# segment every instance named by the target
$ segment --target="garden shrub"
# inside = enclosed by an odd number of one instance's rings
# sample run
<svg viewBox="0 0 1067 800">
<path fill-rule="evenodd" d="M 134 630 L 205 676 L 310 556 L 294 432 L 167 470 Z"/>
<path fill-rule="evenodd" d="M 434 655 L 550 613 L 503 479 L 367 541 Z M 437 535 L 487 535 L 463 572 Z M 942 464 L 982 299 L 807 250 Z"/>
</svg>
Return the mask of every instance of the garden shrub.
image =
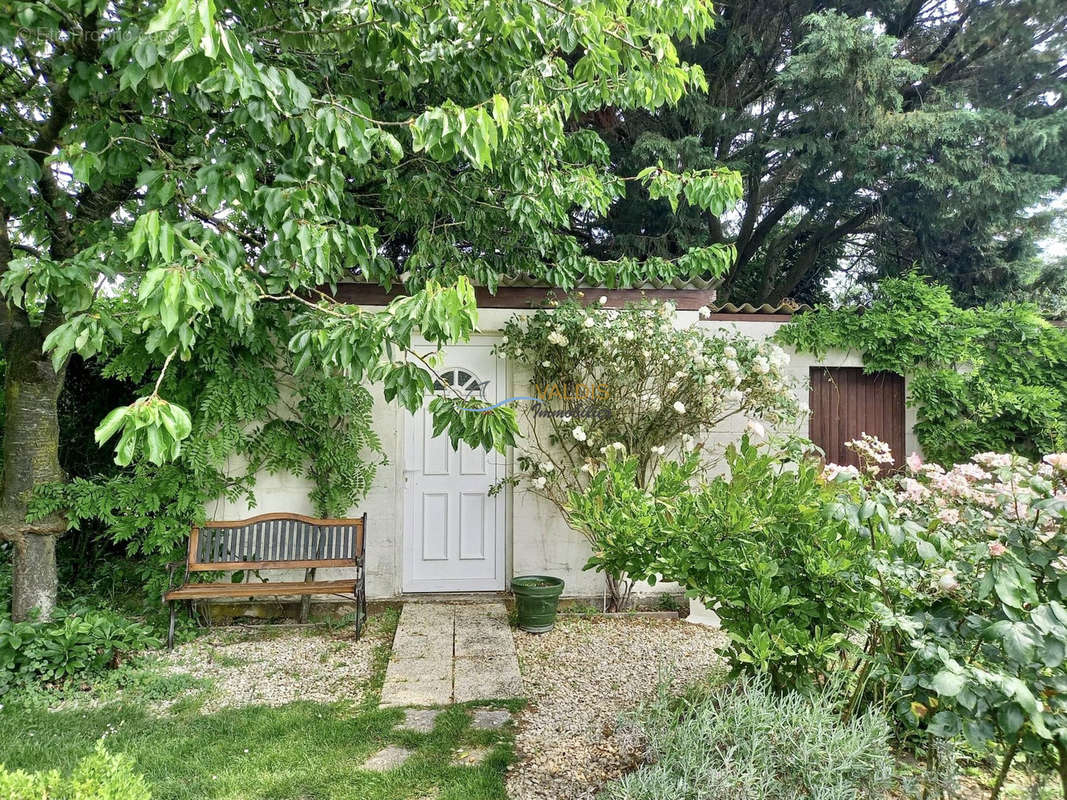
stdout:
<svg viewBox="0 0 1067 800">
<path fill-rule="evenodd" d="M 882 603 L 853 705 L 858 705 L 863 691 L 870 697 L 887 697 L 905 729 L 945 738 L 964 737 L 975 748 L 1001 744 L 1007 764 L 1019 750 L 1059 765 L 1067 793 L 1067 554 L 1067 453 L 1052 454 L 1035 463 L 1017 455 L 983 453 L 948 470 L 912 455 L 908 460 L 908 474 L 879 481 L 862 472 L 827 466 L 842 494 L 828 510 L 833 518 L 844 521 L 875 543 L 872 571 Z"/>
<path fill-rule="evenodd" d="M 21 770 L 9 771 L 0 763 L 0 796 L 6 800 L 150 800 L 151 794 L 144 778 L 133 771 L 132 762 L 125 757 L 108 753 L 102 743 L 98 742 L 95 751 L 81 760 L 69 776 L 63 776 L 57 771 L 30 773 Z"/>
<path fill-rule="evenodd" d="M 0 617 L 0 695 L 16 686 L 34 682 L 61 683 L 73 678 L 95 674 L 113 666 L 125 654 L 160 645 L 159 640 L 151 628 L 109 612 L 94 610 L 67 612 L 57 608 L 48 622 L 13 622 L 8 616 Z"/>
<path fill-rule="evenodd" d="M 647 741 L 649 764 L 607 786 L 599 796 L 602 800 L 701 800 L 705 798 L 730 798 L 734 800 L 795 800 L 802 797 L 823 800 L 857 800 L 884 797 L 893 776 L 894 760 L 889 747 L 889 726 L 884 716 L 874 710 L 843 724 L 836 710 L 840 702 L 829 690 L 813 695 L 773 692 L 766 681 L 754 680 L 719 688 L 693 698 L 677 700 L 662 690 L 654 702 L 634 715 L 632 723 Z"/>
<path fill-rule="evenodd" d="M 594 554 L 587 567 L 618 570 L 654 582 L 657 576 L 683 584 L 691 595 L 713 603 L 730 640 L 724 652 L 735 674 L 756 671 L 769 673 L 776 688 L 808 688 L 825 674 L 829 664 L 859 650 L 849 638 L 865 628 L 873 616 L 873 593 L 866 574 L 871 550 L 866 537 L 842 521 L 826 521 L 822 510 L 834 495 L 820 478 L 820 466 L 799 441 L 777 450 L 755 445 L 747 434 L 726 450 L 725 461 L 730 473 L 690 486 L 697 462 L 692 456 L 663 469 L 647 491 L 631 488 L 634 459 L 611 459 L 605 471 L 596 475 L 585 492 L 571 494 L 572 518 L 594 541 Z"/>
<path fill-rule="evenodd" d="M 782 348 L 732 332 L 705 333 L 700 327 L 678 328 L 673 303 L 639 302 L 615 310 L 572 300 L 509 320 L 499 353 L 529 370 L 530 390 L 543 403 L 520 406 L 530 433 L 522 442 L 517 459 L 522 487 L 554 503 L 567 516 L 569 494 L 583 491 L 610 453 L 623 452 L 635 458 L 634 483 L 641 488 L 649 484 L 667 458 L 692 448 L 701 434 L 738 415 L 777 425 L 794 420 L 800 411 L 792 382 L 786 373 L 787 357 Z M 615 606 L 625 604 L 629 586 L 620 573 L 605 570 Z"/>
</svg>

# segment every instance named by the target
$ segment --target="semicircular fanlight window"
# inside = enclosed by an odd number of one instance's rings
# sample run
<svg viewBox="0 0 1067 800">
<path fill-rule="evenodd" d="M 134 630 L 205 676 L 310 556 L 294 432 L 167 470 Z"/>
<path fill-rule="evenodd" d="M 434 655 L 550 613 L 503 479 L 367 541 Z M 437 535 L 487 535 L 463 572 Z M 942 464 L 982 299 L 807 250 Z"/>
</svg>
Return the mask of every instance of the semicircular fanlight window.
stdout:
<svg viewBox="0 0 1067 800">
<path fill-rule="evenodd" d="M 435 392 L 443 392 L 447 390 L 457 393 L 468 398 L 483 395 L 486 383 L 480 382 L 476 376 L 468 370 L 461 368 L 451 368 L 438 373 L 438 377 L 433 381 L 433 388 Z"/>
</svg>

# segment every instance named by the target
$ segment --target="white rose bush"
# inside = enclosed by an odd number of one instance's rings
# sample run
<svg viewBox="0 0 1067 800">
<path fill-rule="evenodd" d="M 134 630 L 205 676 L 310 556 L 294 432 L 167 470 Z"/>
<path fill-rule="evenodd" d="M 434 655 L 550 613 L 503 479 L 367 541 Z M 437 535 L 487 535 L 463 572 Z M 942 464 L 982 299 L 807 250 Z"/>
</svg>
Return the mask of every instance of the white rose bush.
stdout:
<svg viewBox="0 0 1067 800">
<path fill-rule="evenodd" d="M 732 332 L 705 333 L 699 325 L 677 328 L 674 304 L 643 301 L 617 309 L 607 308 L 605 297 L 587 306 L 575 299 L 509 320 L 497 352 L 529 370 L 531 394 L 539 401 L 522 404 L 518 411 L 526 431 L 517 460 L 521 473 L 510 480 L 554 503 L 568 519 L 570 493 L 583 491 L 605 465 L 608 455 L 634 458 L 636 487 L 646 488 L 666 459 L 701 448 L 702 435 L 732 416 L 754 418 L 776 427 L 795 421 L 800 412 L 793 383 L 784 370 L 789 360 L 782 348 Z M 625 607 L 630 585 L 623 575 L 608 576 L 610 609 Z"/>
<path fill-rule="evenodd" d="M 872 575 L 878 615 L 871 628 L 850 711 L 871 700 L 891 702 L 907 735 L 923 733 L 942 738 L 964 737 L 973 748 L 1001 745 L 1002 769 L 991 794 L 995 799 L 1018 752 L 1056 766 L 1067 798 L 1067 493 L 1067 453 L 1049 454 L 1036 462 L 1008 453 L 982 453 L 949 469 L 912 455 L 901 473 L 877 480 L 877 469 L 885 466 L 887 450 L 868 436 L 854 443 L 865 464 L 861 471 L 827 465 L 823 477 L 842 489 L 836 501 L 827 507 L 828 516 L 865 532 L 872 543 Z"/>
</svg>

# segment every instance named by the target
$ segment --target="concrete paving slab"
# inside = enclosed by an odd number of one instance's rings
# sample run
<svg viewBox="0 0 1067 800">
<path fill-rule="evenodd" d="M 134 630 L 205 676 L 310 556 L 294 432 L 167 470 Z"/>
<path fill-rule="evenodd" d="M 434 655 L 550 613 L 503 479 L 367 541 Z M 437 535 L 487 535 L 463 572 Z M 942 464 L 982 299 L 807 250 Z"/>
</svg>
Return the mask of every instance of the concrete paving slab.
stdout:
<svg viewBox="0 0 1067 800">
<path fill-rule="evenodd" d="M 390 661 L 383 686 L 380 705 L 387 707 L 406 706 L 423 706 L 446 705 L 452 702 L 453 679 L 451 658 L 444 659 L 417 657 L 405 659 L 394 659 Z"/>
<path fill-rule="evenodd" d="M 470 702 L 475 700 L 512 698 L 521 696 L 522 684 L 516 656 L 511 657 L 457 659 L 456 663 L 453 695 L 456 703 Z"/>
<path fill-rule="evenodd" d="M 428 709 L 408 709 L 405 713 L 405 719 L 398 727 L 399 730 L 411 731 L 424 733 L 432 731 L 437 717 L 441 712 L 440 710 Z"/>
<path fill-rule="evenodd" d="M 383 772 L 401 765 L 412 755 L 413 751 L 398 746 L 389 746 L 377 752 L 361 765 L 361 769 L 377 772 Z"/>
<path fill-rule="evenodd" d="M 522 688 L 514 642 L 503 603 L 448 604 L 447 603 L 406 603 L 401 615 L 382 691 L 381 706 L 432 706 L 482 699 L 502 698 L 519 696 Z"/>
<path fill-rule="evenodd" d="M 511 713 L 505 709 L 475 709 L 472 713 L 471 726 L 476 729 L 485 730 L 492 730 L 502 728 L 512 721 Z"/>
</svg>

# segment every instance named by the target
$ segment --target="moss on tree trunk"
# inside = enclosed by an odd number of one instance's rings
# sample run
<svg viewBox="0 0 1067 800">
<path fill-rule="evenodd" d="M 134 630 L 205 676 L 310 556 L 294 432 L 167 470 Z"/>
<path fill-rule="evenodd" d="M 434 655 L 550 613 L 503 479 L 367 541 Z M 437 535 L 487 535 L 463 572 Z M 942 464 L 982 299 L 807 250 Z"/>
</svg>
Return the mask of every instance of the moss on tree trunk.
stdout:
<svg viewBox="0 0 1067 800">
<path fill-rule="evenodd" d="M 12 614 L 17 621 L 35 614 L 47 619 L 55 606 L 57 587 L 55 537 L 65 530 L 65 521 L 57 516 L 30 523 L 26 521 L 27 505 L 35 486 L 65 479 L 59 463 L 59 434 L 57 401 L 63 382 L 63 369 L 58 374 L 40 347 L 51 326 L 48 320 L 38 326 L 31 325 L 23 312 L 9 308 L 4 316 L 4 354 L 7 360 L 5 380 L 5 412 L 3 446 L 3 476 L 0 491 L 0 536 L 14 543 Z"/>
</svg>

